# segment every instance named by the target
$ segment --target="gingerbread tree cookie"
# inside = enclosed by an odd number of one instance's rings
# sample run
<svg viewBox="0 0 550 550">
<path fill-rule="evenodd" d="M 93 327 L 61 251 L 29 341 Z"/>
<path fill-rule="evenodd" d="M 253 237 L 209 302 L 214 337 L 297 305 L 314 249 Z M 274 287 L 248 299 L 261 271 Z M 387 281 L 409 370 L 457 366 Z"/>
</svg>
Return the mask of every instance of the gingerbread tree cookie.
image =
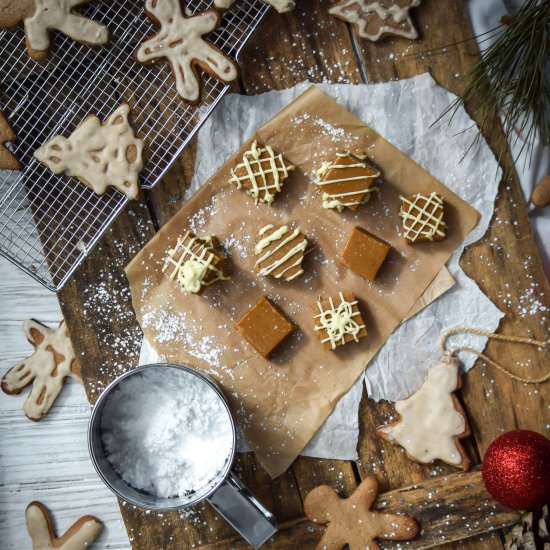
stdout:
<svg viewBox="0 0 550 550">
<path fill-rule="evenodd" d="M 348 543 L 350 550 L 379 550 L 380 548 L 374 539 L 403 540 L 409 540 L 415 537 L 419 531 L 418 525 L 414 519 L 406 515 L 391 514 L 373 511 L 372 506 L 377 497 L 378 489 L 378 483 L 374 477 L 366 477 L 350 497 L 342 500 L 331 487 L 324 485 L 316 487 L 306 497 L 304 504 L 304 512 L 311 521 L 321 524 L 327 524 L 326 531 L 317 546 L 317 550 L 341 550 Z"/>
<path fill-rule="evenodd" d="M 144 145 L 142 139 L 137 139 L 129 121 L 130 106 L 122 103 L 103 124 L 96 115 L 91 115 L 67 138 L 57 135 L 34 152 L 34 156 L 55 174 L 65 173 L 78 179 L 98 194 L 103 194 L 111 185 L 132 200 L 138 197 L 138 177 L 143 165 L 142 151 Z"/>
<path fill-rule="evenodd" d="M 420 5 L 421 0 L 339 0 L 336 5 L 329 9 L 329 13 L 349 23 L 356 25 L 359 36 L 372 41 L 376 41 L 390 35 L 400 36 L 411 39 L 418 39 L 418 34 L 410 18 L 409 10 Z"/>
<path fill-rule="evenodd" d="M 262 0 L 273 7 L 280 13 L 284 13 L 292 11 L 295 7 L 295 3 L 294 0 Z M 217 8 L 222 9 L 228 9 L 234 4 L 236 0 L 214 0 L 214 4 Z"/>
<path fill-rule="evenodd" d="M 13 170 L 18 170 L 22 168 L 19 162 L 11 152 L 6 148 L 4 144 L 16 140 L 16 135 L 3 114 L 0 110 L 0 169 Z"/>
<path fill-rule="evenodd" d="M 159 31 L 140 45 L 134 53 L 136 60 L 142 63 L 151 63 L 164 56 L 168 61 L 176 82 L 176 90 L 183 99 L 191 103 L 199 103 L 201 88 L 197 71 L 197 67 L 214 77 L 226 82 L 234 81 L 238 75 L 237 65 L 214 45 L 202 38 L 206 34 L 214 30 L 220 25 L 221 17 L 216 10 L 207 10 L 191 17 L 185 15 L 179 0 L 145 0 L 145 11 L 154 24 L 160 25 Z"/>
<path fill-rule="evenodd" d="M 63 321 L 55 331 L 33 319 L 24 322 L 24 329 L 28 340 L 35 348 L 35 353 L 30 357 L 9 370 L 2 379 L 1 388 L 7 394 L 18 394 L 26 387 L 32 383 L 32 389 L 25 402 L 23 409 L 29 419 L 38 421 L 46 415 L 62 390 L 65 378 L 71 377 L 82 384 L 82 381 L 66 326 Z"/>
<path fill-rule="evenodd" d="M 395 408 L 399 418 L 395 423 L 380 427 L 376 431 L 377 435 L 388 441 L 401 445 L 412 460 L 422 463 L 430 463 L 437 459 L 468 471 L 470 462 L 459 440 L 470 435 L 470 431 L 465 414 L 458 400 L 453 394 L 461 386 L 460 363 L 455 357 L 446 356 L 441 362 L 430 369 L 426 380 L 421 388 L 405 400 L 395 403 Z"/>
<path fill-rule="evenodd" d="M 93 516 L 89 515 L 84 516 L 77 520 L 61 537 L 57 537 L 53 528 L 51 516 L 46 507 L 41 503 L 37 501 L 33 501 L 27 506 L 26 513 L 26 522 L 29 535 L 32 541 L 32 550 L 87 550 L 100 534 L 102 527 L 100 520 Z"/>
<path fill-rule="evenodd" d="M 302 265 L 304 254 L 308 241 L 298 228 L 292 230 L 286 225 L 279 227 L 268 224 L 259 230 L 259 240 L 255 247 L 255 253 L 258 258 L 255 265 L 256 271 L 262 276 L 270 276 L 287 281 L 291 281 L 301 276 L 304 272 Z"/>
<path fill-rule="evenodd" d="M 109 33 L 107 27 L 83 16 L 74 11 L 76 7 L 91 1 L 89 0 L 0 0 L 0 28 L 11 28 L 23 21 L 25 30 L 27 49 L 30 56 L 39 60 L 47 56 L 50 45 L 50 32 L 54 30 L 61 32 L 78 42 L 91 45 L 98 45 L 108 43 Z"/>
</svg>

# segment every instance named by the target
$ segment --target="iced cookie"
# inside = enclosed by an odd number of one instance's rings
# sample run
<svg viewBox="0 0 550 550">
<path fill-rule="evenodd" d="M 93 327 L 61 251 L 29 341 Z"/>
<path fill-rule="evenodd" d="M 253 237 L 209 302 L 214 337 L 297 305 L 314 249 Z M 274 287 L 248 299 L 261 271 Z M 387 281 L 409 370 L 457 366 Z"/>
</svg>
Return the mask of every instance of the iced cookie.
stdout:
<svg viewBox="0 0 550 550">
<path fill-rule="evenodd" d="M 421 0 L 339 0 L 334 6 L 329 9 L 329 13 L 351 24 L 356 25 L 359 36 L 372 41 L 377 41 L 387 36 L 399 36 L 412 39 L 418 38 L 418 33 L 415 28 L 410 17 L 409 10 L 420 5 Z"/>
<path fill-rule="evenodd" d="M 0 0 L 0 28 L 13 28 L 22 21 L 24 25 L 28 54 L 38 60 L 45 58 L 48 53 L 50 45 L 50 32 L 55 30 L 63 33 L 78 42 L 90 45 L 100 45 L 108 42 L 109 34 L 107 27 L 77 13 L 74 9 L 91 0 Z"/>
<path fill-rule="evenodd" d="M 367 336 L 367 331 L 359 308 L 359 304 L 354 295 L 348 292 L 344 293 L 340 292 L 337 297 L 333 297 L 319 298 L 314 308 L 315 330 L 318 334 L 321 342 L 326 350 L 333 350 L 350 342 L 357 342 L 362 338 Z"/>
<path fill-rule="evenodd" d="M 87 550 L 98 537 L 102 529 L 102 524 L 99 519 L 93 516 L 89 515 L 84 516 L 77 520 L 61 537 L 57 537 L 53 528 L 53 524 L 50 513 L 44 505 L 37 501 L 33 501 L 26 508 L 26 519 L 27 529 L 32 542 L 32 550 Z"/>
<path fill-rule="evenodd" d="M 261 145 L 254 141 L 250 149 L 245 152 L 241 161 L 232 169 L 229 183 L 235 186 L 239 189 L 243 188 L 254 200 L 256 204 L 260 202 L 271 204 L 275 198 L 276 194 L 282 190 L 283 185 L 289 174 L 295 167 L 285 159 L 283 155 L 274 151 L 269 145 Z"/>
<path fill-rule="evenodd" d="M 334 160 L 325 162 L 317 172 L 317 179 L 316 183 L 322 190 L 323 209 L 335 209 L 341 212 L 345 208 L 356 210 L 360 204 L 366 203 L 377 189 L 374 185 L 376 181 L 380 176 L 380 172 L 368 163 L 366 156 L 347 152 L 337 154 Z"/>
<path fill-rule="evenodd" d="M 178 238 L 176 246 L 168 251 L 163 270 L 169 278 L 177 283 L 183 292 L 193 294 L 201 294 L 204 289 L 217 281 L 230 279 L 223 272 L 223 265 L 224 259 L 217 249 L 213 237 L 199 238 L 192 231 L 187 231 L 182 237 Z"/>
<path fill-rule="evenodd" d="M 181 0 L 145 0 L 146 14 L 156 26 L 160 26 L 159 31 L 140 45 L 136 50 L 134 56 L 139 63 L 150 63 L 165 57 L 169 63 L 175 79 L 177 93 L 188 102 L 194 104 L 200 102 L 201 86 L 198 73 L 199 69 L 224 82 L 231 82 L 238 77 L 237 65 L 219 49 L 202 37 L 218 28 L 221 22 L 221 15 L 213 8 L 187 18 L 182 7 Z"/>
<path fill-rule="evenodd" d="M 271 302 L 267 297 L 263 296 L 241 319 L 236 325 L 245 339 L 265 358 L 268 358 L 278 345 L 293 332 L 296 330 L 295 325 L 286 319 L 286 317 Z"/>
<path fill-rule="evenodd" d="M 400 196 L 401 204 L 399 215 L 402 219 L 402 224 L 404 237 L 411 243 L 422 242 L 440 241 L 445 239 L 447 226 L 444 220 L 444 202 L 442 197 L 434 191 L 428 195 L 420 193 L 407 197 Z"/>
<path fill-rule="evenodd" d="M 326 485 L 318 486 L 307 495 L 304 502 L 304 511 L 306 516 L 315 523 L 326 525 L 326 529 L 315 550 L 342 550 L 347 544 L 351 550 L 381 550 L 375 539 L 383 539 L 403 541 L 413 539 L 419 532 L 419 527 L 415 520 L 407 515 L 395 514 L 373 511 L 372 507 L 378 494 L 378 484 L 375 477 L 366 477 L 355 490 L 349 498 L 343 499 L 338 496 L 332 488 Z"/>
<path fill-rule="evenodd" d="M 299 229 L 291 229 L 287 226 L 275 227 L 270 223 L 259 230 L 259 240 L 255 247 L 255 253 L 258 258 L 255 265 L 255 270 L 262 276 L 269 276 L 287 281 L 291 281 L 299 277 L 303 274 L 302 262 L 308 241 Z"/>
<path fill-rule="evenodd" d="M 37 421 L 43 418 L 48 412 L 62 390 L 66 378 L 70 377 L 82 384 L 80 372 L 75 360 L 75 356 L 65 323 L 61 323 L 57 329 L 52 329 L 34 320 L 29 320 L 24 323 L 23 327 L 28 340 L 35 348 L 34 354 L 8 371 L 1 380 L 1 387 L 5 394 L 18 394 L 26 387 L 32 383 L 32 389 L 24 404 L 23 409 L 29 419 Z"/>
<path fill-rule="evenodd" d="M 5 143 L 14 141 L 16 139 L 16 135 L 3 114 L 0 110 L 0 169 L 13 170 L 21 170 L 21 165 L 12 153 L 6 148 Z"/>
<path fill-rule="evenodd" d="M 468 471 L 470 462 L 460 440 L 470 435 L 470 429 L 464 412 L 458 399 L 452 394 L 461 387 L 461 376 L 460 365 L 456 357 L 445 357 L 440 363 L 432 367 L 428 372 L 427 378 L 421 388 L 406 399 L 395 403 L 395 408 L 400 418 L 396 422 L 378 428 L 375 433 L 385 440 L 401 445 L 412 460 L 426 464 L 438 459 Z"/>
<path fill-rule="evenodd" d="M 295 8 L 295 4 L 294 0 L 262 0 L 272 6 L 280 13 L 285 13 L 291 11 Z M 217 8 L 222 9 L 228 9 L 234 4 L 236 0 L 214 0 L 214 4 Z"/>
<path fill-rule="evenodd" d="M 130 107 L 126 104 L 122 104 L 102 124 L 97 116 L 93 115 L 85 119 L 68 138 L 57 135 L 34 152 L 34 156 L 55 174 L 63 173 L 77 178 L 96 193 L 103 194 L 110 185 L 131 199 L 138 198 L 138 177 L 143 165 L 143 141 L 136 138 L 134 131 L 129 122 Z"/>
<path fill-rule="evenodd" d="M 372 235 L 365 230 L 355 226 L 339 260 L 350 269 L 356 273 L 366 278 L 371 281 L 375 279 L 391 248 L 388 244 Z"/>
</svg>

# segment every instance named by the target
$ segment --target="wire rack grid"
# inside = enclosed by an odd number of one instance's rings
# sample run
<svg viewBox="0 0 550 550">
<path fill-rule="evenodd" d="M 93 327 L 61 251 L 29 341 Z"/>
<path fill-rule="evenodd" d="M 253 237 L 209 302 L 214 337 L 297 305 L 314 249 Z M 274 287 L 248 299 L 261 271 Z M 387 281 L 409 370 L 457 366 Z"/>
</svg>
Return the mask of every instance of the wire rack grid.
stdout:
<svg viewBox="0 0 550 550">
<path fill-rule="evenodd" d="M 170 69 L 165 62 L 143 67 L 134 60 L 133 53 L 137 46 L 155 31 L 143 11 L 143 0 L 97 0 L 81 10 L 83 14 L 106 25 L 112 34 L 109 44 L 101 48 L 91 48 L 74 42 L 60 33 L 56 33 L 47 59 L 39 63 L 30 58 L 26 52 L 23 29 L 0 31 L 0 94 L 2 110 L 17 135 L 17 140 L 8 146 L 24 166 L 21 172 L 0 171 L 0 253 L 52 291 L 61 289 L 129 200 L 113 189 L 99 196 L 74 178 L 55 175 L 33 158 L 33 152 L 55 134 L 69 135 L 90 113 L 104 120 L 123 100 L 131 105 L 133 126 L 146 145 L 145 164 L 139 179 L 141 187 L 148 190 L 154 186 L 185 147 L 230 87 L 206 74 L 202 75 L 202 100 L 198 106 L 187 105 L 176 93 Z M 223 16 L 223 24 L 207 38 L 234 59 L 238 59 L 241 49 L 270 8 L 261 0 L 239 0 Z M 212 8 L 212 0 L 191 0 L 185 4 L 189 14 Z"/>
</svg>

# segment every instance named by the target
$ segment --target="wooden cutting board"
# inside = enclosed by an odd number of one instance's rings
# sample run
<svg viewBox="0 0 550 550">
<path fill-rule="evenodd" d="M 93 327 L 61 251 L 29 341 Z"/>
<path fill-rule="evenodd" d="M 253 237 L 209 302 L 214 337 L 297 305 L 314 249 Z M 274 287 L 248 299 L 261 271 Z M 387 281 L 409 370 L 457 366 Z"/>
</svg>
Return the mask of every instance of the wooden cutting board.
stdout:
<svg viewBox="0 0 550 550">
<path fill-rule="evenodd" d="M 304 80 L 361 83 L 406 78 L 428 71 L 442 85 L 457 94 L 465 87 L 467 70 L 477 61 L 479 55 L 462 2 L 455 0 L 426 0 L 412 15 L 422 37 L 421 41 L 391 40 L 373 44 L 358 37 L 354 29 L 326 14 L 330 2 L 318 0 L 297 0 L 298 8 L 289 15 L 270 14 L 242 54 L 241 78 L 233 91 L 251 94 L 290 87 Z M 303 518 L 302 498 L 317 484 L 328 483 L 346 497 L 365 475 L 376 475 L 384 493 L 420 483 L 415 503 L 428 531 L 413 547 L 422 548 L 454 540 L 446 548 L 502 549 L 501 538 L 488 532 L 513 522 L 518 516 L 496 507 L 494 515 L 480 514 L 477 502 L 486 497 L 478 473 L 456 474 L 447 466 L 427 467 L 410 462 L 399 449 L 376 438 L 373 429 L 387 418 L 393 407 L 389 403 L 374 403 L 364 395 L 360 409 L 361 431 L 358 463 L 299 458 L 287 473 L 272 481 L 250 455 L 243 455 L 238 462 L 239 473 L 264 504 L 273 511 L 284 529 L 265 547 L 279 550 L 313 548 L 321 532 Z M 92 403 L 104 385 L 130 366 L 137 364 L 141 334 L 132 312 L 127 284 L 122 270 L 149 238 L 181 207 L 183 194 L 193 174 L 194 150 L 191 146 L 178 160 L 156 189 L 147 194 L 143 204 L 130 204 L 59 296 L 81 364 L 89 398 Z M 508 334 L 527 333 L 538 339 L 546 338 L 550 327 L 547 312 L 549 290 L 512 162 L 507 154 L 501 158 L 504 174 L 496 204 L 496 214 L 486 237 L 465 252 L 461 264 L 499 308 L 506 312 L 499 331 Z M 461 397 L 469 414 L 473 434 L 466 445 L 473 462 L 479 462 L 490 442 L 500 433 L 520 427 L 549 435 L 548 409 L 543 404 L 550 402 L 550 384 L 536 389 L 516 382 L 480 363 L 466 375 Z M 231 528 L 206 506 L 196 508 L 185 520 L 176 514 L 148 514 L 124 505 L 121 509 L 134 549 L 147 550 L 206 547 L 219 549 L 245 547 Z M 427 537 L 432 533 L 434 506 L 424 507 L 425 496 L 435 487 L 442 491 L 440 504 L 448 509 L 448 493 L 445 489 L 466 479 L 472 482 L 456 501 L 459 515 L 469 519 L 440 523 L 440 537 Z M 528 365 L 532 376 L 541 375 L 545 358 L 528 348 L 490 343 L 488 349 L 489 355 L 504 355 L 508 364 Z M 496 117 L 484 132 L 493 150 L 500 151 L 505 139 Z M 454 473 L 450 481 L 435 477 Z"/>
</svg>

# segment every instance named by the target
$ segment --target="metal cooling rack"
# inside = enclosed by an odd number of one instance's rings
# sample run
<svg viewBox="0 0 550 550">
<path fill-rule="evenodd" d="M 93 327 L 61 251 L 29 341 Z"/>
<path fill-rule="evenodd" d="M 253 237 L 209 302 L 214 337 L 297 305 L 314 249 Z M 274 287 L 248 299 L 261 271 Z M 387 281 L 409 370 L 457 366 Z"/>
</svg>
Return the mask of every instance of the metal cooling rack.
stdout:
<svg viewBox="0 0 550 550">
<path fill-rule="evenodd" d="M 0 254 L 52 290 L 59 290 L 73 273 L 128 201 L 122 194 L 112 189 L 100 197 L 74 178 L 55 175 L 33 158 L 33 152 L 54 134 L 69 135 L 88 114 L 96 114 L 103 120 L 124 100 L 132 106 L 132 120 L 139 136 L 145 140 L 147 154 L 140 180 L 141 188 L 150 189 L 156 184 L 200 127 L 228 89 L 227 85 L 203 73 L 202 100 L 200 106 L 189 106 L 177 95 L 167 62 L 142 67 L 131 56 L 143 39 L 153 33 L 153 27 L 142 11 L 144 0 L 97 0 L 80 11 L 86 15 L 108 26 L 112 38 L 107 46 L 95 49 L 78 44 L 56 32 L 48 59 L 38 64 L 27 55 L 23 30 L 0 31 L 0 94 L 2 110 L 19 137 L 10 147 L 24 167 L 22 172 L 0 171 Z M 270 8 L 260 0 L 239 0 L 224 14 L 222 27 L 207 38 L 236 60 L 242 48 Z M 212 7 L 212 0 L 191 0 L 186 3 L 189 12 L 198 12 Z"/>
</svg>

